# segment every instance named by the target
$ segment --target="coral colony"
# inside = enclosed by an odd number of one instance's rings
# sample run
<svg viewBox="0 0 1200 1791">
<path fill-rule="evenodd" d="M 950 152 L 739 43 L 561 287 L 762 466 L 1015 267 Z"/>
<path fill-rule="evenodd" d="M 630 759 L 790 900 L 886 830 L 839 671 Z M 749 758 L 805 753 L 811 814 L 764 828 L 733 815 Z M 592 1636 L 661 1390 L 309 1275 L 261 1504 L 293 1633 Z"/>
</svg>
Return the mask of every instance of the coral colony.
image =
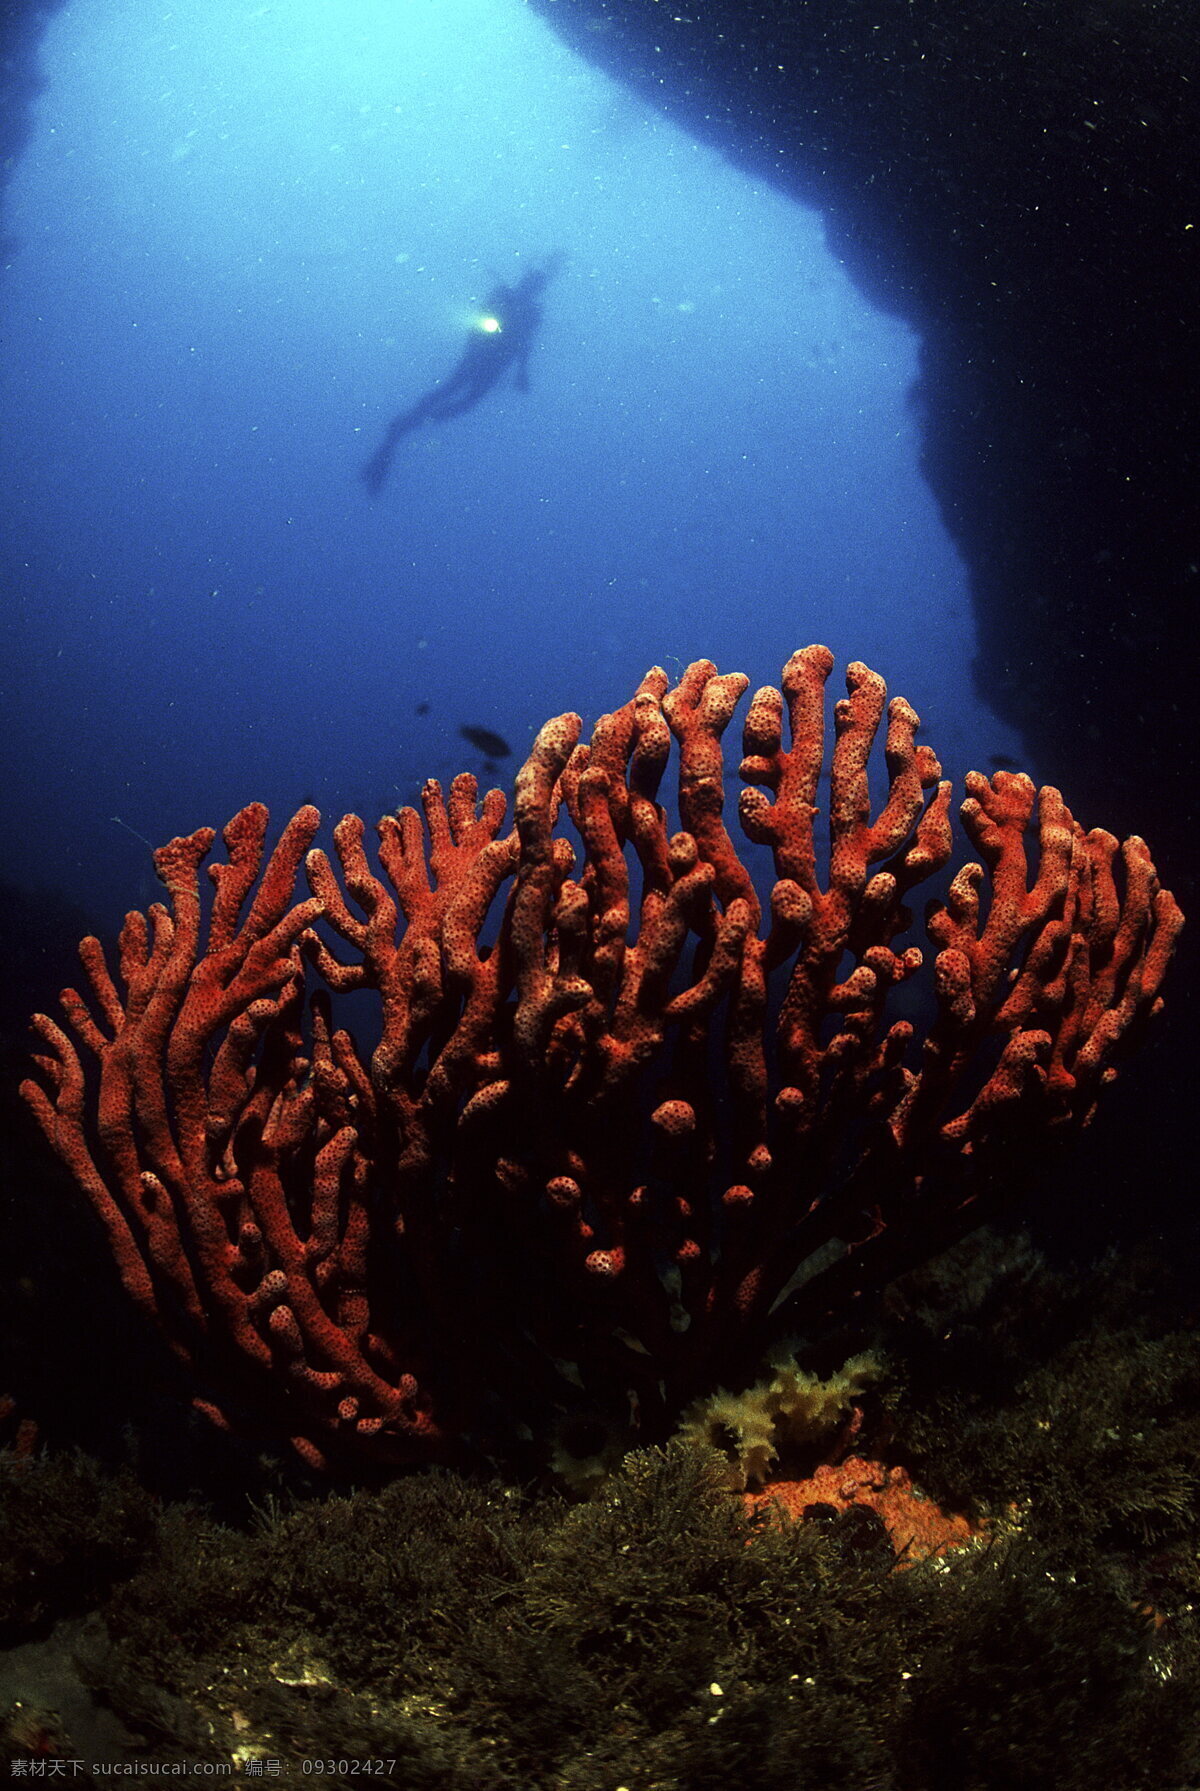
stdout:
<svg viewBox="0 0 1200 1791">
<path fill-rule="evenodd" d="M 1118 1055 L 1152 1014 L 1182 917 L 1141 840 L 1081 829 L 1057 792 L 1020 774 L 970 775 L 958 815 L 979 862 L 963 863 L 925 913 L 933 964 L 906 935 L 908 894 L 951 860 L 951 789 L 906 700 L 887 705 L 887 794 L 873 819 L 867 765 L 887 702 L 884 681 L 859 662 L 849 667 L 829 764 L 828 857 L 815 838 L 830 652 L 813 645 L 752 699 L 745 725 L 740 830 L 774 859 L 766 902 L 723 822 L 722 737 L 748 682 L 699 661 L 673 687 L 657 667 L 583 745 L 572 713 L 545 724 L 515 782 L 515 826 L 504 832 L 505 797 L 465 776 L 423 788 L 424 822 L 409 808 L 381 820 L 378 872 L 352 815 L 334 830 L 337 863 L 312 846 L 320 816 L 302 807 L 268 856 L 266 809 L 252 804 L 228 823 L 208 905 L 198 875 L 215 835 L 206 827 L 155 853 L 171 903 L 127 916 L 114 978 L 94 937 L 80 947 L 95 1013 L 73 989 L 61 997 L 71 1034 L 39 1015 L 41 1077 L 23 1092 L 102 1222 L 125 1288 L 189 1365 L 216 1422 L 254 1408 L 314 1466 L 471 1459 L 572 1414 L 598 1413 L 644 1440 L 665 1436 L 689 1402 L 722 1382 L 745 1385 L 772 1342 L 846 1313 L 862 1290 L 939 1248 L 991 1170 L 1054 1129 L 1085 1123 Z M 368 1055 L 332 1019 L 332 997 L 370 991 L 378 1040 Z M 677 742 L 679 832 L 655 798 Z M 925 982 L 928 1024 L 897 1016 L 897 990 Z"/>
</svg>

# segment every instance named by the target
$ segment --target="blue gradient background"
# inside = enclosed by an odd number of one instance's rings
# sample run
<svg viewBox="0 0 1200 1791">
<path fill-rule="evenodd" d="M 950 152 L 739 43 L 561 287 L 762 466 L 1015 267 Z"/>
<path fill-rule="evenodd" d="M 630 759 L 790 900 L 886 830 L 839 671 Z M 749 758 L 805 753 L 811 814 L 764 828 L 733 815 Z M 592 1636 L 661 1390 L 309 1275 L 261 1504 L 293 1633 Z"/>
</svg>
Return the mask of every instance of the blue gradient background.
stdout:
<svg viewBox="0 0 1200 1791">
<path fill-rule="evenodd" d="M 367 817 L 414 799 L 424 777 L 482 767 L 460 724 L 497 729 L 520 755 L 545 717 L 570 707 L 589 720 L 627 698 L 645 667 L 706 657 L 769 682 L 793 648 L 814 640 L 873 665 L 918 708 L 949 775 L 1021 747 L 971 691 L 972 628 L 964 573 L 919 473 L 918 342 L 909 328 L 870 309 L 826 248 L 821 219 L 738 173 L 581 63 L 515 0 L 300 0 L 281 7 L 212 4 L 169 13 L 142 0 L 78 0 L 49 24 L 35 137 L 11 185 L 3 226 L 10 245 L 0 295 L 6 351 L 0 407 L 7 768 L 1 782 L 9 878 L 75 898 L 104 932 L 158 894 L 146 848 L 263 798 L 281 822 L 302 800 Z M 389 419 L 450 369 L 486 290 L 557 249 L 569 258 L 548 296 L 527 396 L 508 383 L 470 415 L 409 437 L 377 502 L 356 477 Z"/>
</svg>

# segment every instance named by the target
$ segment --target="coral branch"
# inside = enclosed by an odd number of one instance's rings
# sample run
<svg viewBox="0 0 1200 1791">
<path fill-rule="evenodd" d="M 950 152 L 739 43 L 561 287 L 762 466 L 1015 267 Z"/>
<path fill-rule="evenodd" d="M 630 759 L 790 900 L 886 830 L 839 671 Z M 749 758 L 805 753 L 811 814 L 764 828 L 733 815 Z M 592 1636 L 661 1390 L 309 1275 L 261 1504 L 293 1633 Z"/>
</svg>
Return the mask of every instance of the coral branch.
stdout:
<svg viewBox="0 0 1200 1791">
<path fill-rule="evenodd" d="M 334 829 L 335 860 L 312 846 L 319 816 L 302 808 L 268 856 L 266 810 L 252 804 L 227 826 L 206 919 L 198 872 L 215 839 L 205 828 L 155 854 L 171 902 L 126 919 L 114 978 L 95 939 L 80 948 L 95 1011 L 72 989 L 62 996 L 68 1031 L 38 1015 L 41 1079 L 24 1095 L 101 1219 L 125 1287 L 216 1395 L 198 1402 L 221 1421 L 247 1401 L 266 1409 L 307 1459 L 445 1459 L 464 1446 L 492 1453 L 563 1415 L 586 1410 L 659 1436 L 695 1395 L 751 1372 L 774 1336 L 825 1321 L 902 1262 L 937 1249 L 973 1194 L 972 1171 L 1024 1140 L 1087 1121 L 1119 1055 L 1153 1015 L 1181 917 L 1141 841 L 1082 831 L 1056 791 L 1014 774 L 969 775 L 960 818 L 978 860 L 961 866 L 925 915 L 934 960 L 925 979 L 906 898 L 950 863 L 951 790 L 910 706 L 857 662 L 835 707 L 827 843 L 817 833 L 830 653 L 809 646 L 751 701 L 743 735 L 741 831 L 771 853 L 773 876 L 743 860 L 725 825 L 722 739 L 747 683 L 698 661 L 673 689 L 659 668 L 581 744 L 577 715 L 546 723 L 517 779 L 512 830 L 504 835 L 505 799 L 463 776 L 380 823 L 377 869 L 353 815 Z M 331 1022 L 330 994 L 373 991 L 380 1020 L 366 1052 Z M 679 832 L 656 798 L 676 740 Z M 886 716 L 882 788 L 873 785 L 873 751 Z M 924 988 L 924 1037 L 912 1002 L 906 984 Z"/>
</svg>

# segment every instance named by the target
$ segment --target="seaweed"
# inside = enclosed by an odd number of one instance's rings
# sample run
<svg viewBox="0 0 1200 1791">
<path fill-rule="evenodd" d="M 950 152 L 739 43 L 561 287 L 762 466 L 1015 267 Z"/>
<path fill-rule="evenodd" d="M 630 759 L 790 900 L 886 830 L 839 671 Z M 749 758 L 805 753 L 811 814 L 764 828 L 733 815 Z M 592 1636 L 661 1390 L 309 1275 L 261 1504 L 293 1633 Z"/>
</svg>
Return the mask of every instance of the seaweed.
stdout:
<svg viewBox="0 0 1200 1791">
<path fill-rule="evenodd" d="M 88 1458 L 76 1452 L 57 1457 L 0 1451 L 0 1648 L 45 1634 L 58 1618 L 93 1608 L 111 1586 L 137 1568 L 155 1531 L 155 1503 L 127 1472 L 110 1475 Z"/>
<path fill-rule="evenodd" d="M 798 1522 L 753 1508 L 734 1490 L 722 1454 L 684 1440 L 630 1455 L 589 1502 L 572 1502 L 555 1489 L 427 1470 L 375 1487 L 247 1508 L 236 1526 L 189 1506 L 157 1506 L 79 1461 L 12 1466 L 27 1535 L 44 1527 L 41 1551 L 24 1549 L 24 1608 L 46 1621 L 61 1608 L 64 1573 L 97 1614 L 68 1640 L 79 1673 L 123 1729 L 122 1759 L 232 1762 L 236 1784 L 266 1775 L 270 1762 L 323 1761 L 334 1782 L 360 1782 L 349 1761 L 380 1760 L 388 1782 L 425 1791 L 703 1791 L 737 1781 L 772 1791 L 1148 1791 L 1200 1783 L 1200 1573 L 1197 1566 L 1200 1343 L 1141 1272 L 1114 1261 L 1074 1278 L 1049 1269 L 1022 1241 L 982 1239 L 894 1290 L 880 1349 L 888 1378 L 870 1394 L 875 1444 L 942 1502 L 966 1504 L 986 1523 L 974 1543 L 929 1560 L 897 1559 L 883 1523 L 866 1507 L 811 1506 Z M 77 1554 L 63 1552 L 75 1523 Z"/>
</svg>

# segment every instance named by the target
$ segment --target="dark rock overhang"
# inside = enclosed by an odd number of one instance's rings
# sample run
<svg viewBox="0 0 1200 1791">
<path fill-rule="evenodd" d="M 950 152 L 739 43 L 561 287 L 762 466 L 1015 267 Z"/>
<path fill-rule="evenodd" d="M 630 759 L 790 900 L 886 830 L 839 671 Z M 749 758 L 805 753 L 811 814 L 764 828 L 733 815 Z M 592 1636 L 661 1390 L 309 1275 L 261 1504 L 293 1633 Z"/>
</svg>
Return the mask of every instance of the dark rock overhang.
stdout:
<svg viewBox="0 0 1200 1791">
<path fill-rule="evenodd" d="M 971 0 L 571 0 L 532 0 L 536 10 L 578 50 L 739 165 L 825 213 L 834 246 L 868 297 L 918 328 L 925 346 L 918 400 L 925 425 L 924 463 L 947 526 L 969 564 L 980 639 L 977 675 L 982 695 L 1021 728 L 1041 769 L 1059 776 L 1085 812 L 1161 835 L 1177 811 L 1146 778 L 1194 773 L 1194 704 L 1179 659 L 1190 647 L 1200 550 L 1196 444 L 1200 235 L 1196 31 L 1183 4 L 1133 5 L 1124 0 L 1000 9 Z"/>
</svg>

